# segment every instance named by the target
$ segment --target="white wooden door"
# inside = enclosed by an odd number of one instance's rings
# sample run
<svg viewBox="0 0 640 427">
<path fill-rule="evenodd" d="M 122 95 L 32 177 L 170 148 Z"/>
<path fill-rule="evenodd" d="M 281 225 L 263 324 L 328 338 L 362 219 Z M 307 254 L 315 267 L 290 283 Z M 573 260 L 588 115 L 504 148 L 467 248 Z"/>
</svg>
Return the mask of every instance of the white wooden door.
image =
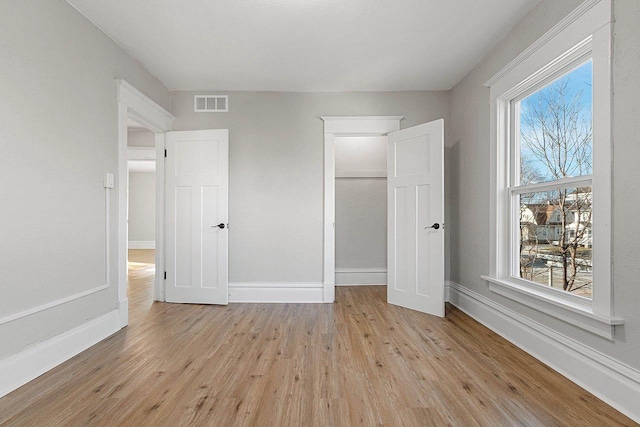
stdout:
<svg viewBox="0 0 640 427">
<path fill-rule="evenodd" d="M 228 304 L 228 130 L 210 130 L 171 132 L 166 133 L 165 185 L 166 261 L 165 266 L 166 274 L 165 287 L 167 302 L 211 304 Z"/>
<path fill-rule="evenodd" d="M 388 264 L 388 302 L 397 305 L 442 317 L 444 316 L 444 260 L 443 203 L 443 163 L 444 121 L 440 119 L 432 122 L 390 133 L 388 137 Z"/>
</svg>

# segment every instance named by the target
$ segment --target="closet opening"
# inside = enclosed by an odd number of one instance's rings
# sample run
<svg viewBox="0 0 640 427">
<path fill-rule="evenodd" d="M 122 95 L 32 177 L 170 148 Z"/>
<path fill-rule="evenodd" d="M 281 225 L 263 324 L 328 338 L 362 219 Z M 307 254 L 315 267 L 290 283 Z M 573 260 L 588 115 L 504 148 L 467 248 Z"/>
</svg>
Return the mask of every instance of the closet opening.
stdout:
<svg viewBox="0 0 640 427">
<path fill-rule="evenodd" d="M 387 285 L 387 277 L 387 136 L 337 136 L 334 141 L 335 145 L 335 286 Z"/>
</svg>

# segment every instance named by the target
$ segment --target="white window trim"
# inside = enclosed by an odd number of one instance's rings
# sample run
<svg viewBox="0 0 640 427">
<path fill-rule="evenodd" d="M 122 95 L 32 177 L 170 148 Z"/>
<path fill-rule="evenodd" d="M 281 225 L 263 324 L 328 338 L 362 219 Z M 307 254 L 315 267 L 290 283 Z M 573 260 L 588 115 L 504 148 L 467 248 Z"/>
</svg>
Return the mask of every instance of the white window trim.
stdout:
<svg viewBox="0 0 640 427">
<path fill-rule="evenodd" d="M 489 282 L 489 290 L 613 341 L 615 325 L 623 324 L 623 319 L 613 316 L 613 289 L 611 266 L 611 174 L 612 152 L 611 123 L 612 88 L 611 81 L 612 27 L 611 0 L 587 0 L 484 84 L 490 88 L 491 112 L 491 139 L 490 162 L 491 175 L 490 272 L 481 277 Z M 511 232 L 509 228 L 510 211 L 509 184 L 509 126 L 511 101 L 525 91 L 542 86 L 560 74 L 569 65 L 586 56 L 590 55 L 593 61 L 593 118 L 594 136 L 593 153 L 594 161 L 593 180 L 594 250 L 594 287 L 592 300 L 515 278 L 510 275 L 510 260 Z M 592 178 L 579 176 L 578 181 Z"/>
</svg>

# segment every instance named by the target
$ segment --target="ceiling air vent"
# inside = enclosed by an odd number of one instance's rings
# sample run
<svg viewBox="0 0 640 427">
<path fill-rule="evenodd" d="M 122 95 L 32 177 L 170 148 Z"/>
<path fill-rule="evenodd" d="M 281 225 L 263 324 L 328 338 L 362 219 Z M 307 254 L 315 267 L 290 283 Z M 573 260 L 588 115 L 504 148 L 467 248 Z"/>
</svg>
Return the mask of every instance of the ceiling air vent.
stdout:
<svg viewBox="0 0 640 427">
<path fill-rule="evenodd" d="M 194 98 L 194 112 L 228 112 L 228 96 L 224 95 L 195 95 Z"/>
</svg>

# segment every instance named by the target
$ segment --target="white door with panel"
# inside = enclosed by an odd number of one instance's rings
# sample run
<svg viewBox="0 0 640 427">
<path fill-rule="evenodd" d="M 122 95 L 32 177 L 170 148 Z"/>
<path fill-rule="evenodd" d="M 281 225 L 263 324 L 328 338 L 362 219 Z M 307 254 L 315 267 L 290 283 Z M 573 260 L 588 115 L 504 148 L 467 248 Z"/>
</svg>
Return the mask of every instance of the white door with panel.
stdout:
<svg viewBox="0 0 640 427">
<path fill-rule="evenodd" d="M 208 304 L 228 304 L 228 153 L 229 145 L 228 130 L 219 130 L 166 132 L 165 180 L 166 274 L 165 286 L 167 302 Z"/>
<path fill-rule="evenodd" d="M 440 119 L 432 122 L 390 133 L 388 137 L 388 174 L 387 178 L 388 198 L 388 281 L 387 291 L 389 303 L 442 317 L 444 313 L 444 260 L 443 203 L 443 163 L 444 121 Z"/>
</svg>

